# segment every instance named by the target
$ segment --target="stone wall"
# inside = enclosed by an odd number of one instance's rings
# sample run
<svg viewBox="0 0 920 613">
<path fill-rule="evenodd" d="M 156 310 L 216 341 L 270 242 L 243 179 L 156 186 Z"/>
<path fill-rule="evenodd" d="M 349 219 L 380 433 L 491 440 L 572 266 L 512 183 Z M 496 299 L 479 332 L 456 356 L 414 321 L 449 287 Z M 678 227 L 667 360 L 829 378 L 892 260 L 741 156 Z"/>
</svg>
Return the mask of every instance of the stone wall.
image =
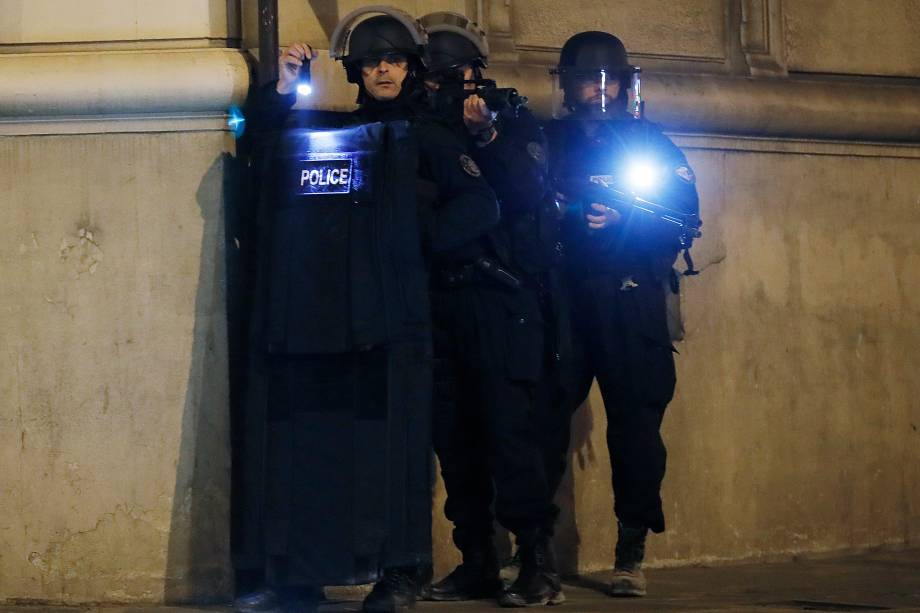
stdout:
<svg viewBox="0 0 920 613">
<path fill-rule="evenodd" d="M 164 2 L 1 0 L 0 9 L 0 227 L 7 238 L 0 245 L 0 365 L 0 600 L 64 602 L 150 602 L 224 599 L 233 587 L 229 556 L 230 463 L 228 398 L 227 263 L 234 248 L 224 230 L 233 201 L 234 142 L 226 131 L 226 109 L 244 100 L 250 78 L 246 58 L 239 50 L 239 6 L 220 0 L 187 0 Z"/>
<path fill-rule="evenodd" d="M 224 137 L 218 132 L 188 133 L 0 137 L 0 205 L 7 213 L 3 222 L 7 238 L 0 250 L 0 267 L 6 290 L 0 299 L 2 351 L 0 433 L 0 512 L 4 555 L 0 557 L 3 597 L 66 601 L 158 600 L 227 592 L 230 576 L 227 564 L 229 501 L 226 336 L 223 221 Z"/>
<path fill-rule="evenodd" d="M 685 150 L 698 175 L 705 234 L 694 252 L 703 274 L 685 281 L 683 303 L 688 335 L 678 347 L 679 386 L 664 423 L 670 458 L 664 493 L 669 530 L 649 543 L 653 566 L 916 544 L 920 538 L 920 364 L 920 79 L 917 0 L 823 0 L 695 0 L 680 3 L 644 0 L 403 0 L 392 3 L 417 15 L 437 8 L 465 12 L 487 27 L 493 52 L 492 77 L 520 88 L 538 112 L 547 113 L 550 87 L 547 71 L 565 38 L 582 29 L 601 29 L 619 33 L 645 70 L 649 111 Z M 230 594 L 227 267 L 237 245 L 224 229 L 234 210 L 235 148 L 223 126 L 225 108 L 243 99 L 249 79 L 246 55 L 257 50 L 256 0 L 190 0 L 159 2 L 0 0 L 0 211 L 0 277 L 6 282 L 0 312 L 0 600 L 160 602 L 225 598 Z M 575 419 L 570 472 L 560 494 L 559 548 L 565 570 L 594 570 L 611 563 L 614 535 L 602 404 L 595 390 Z M 362 4 L 356 0 L 279 0 L 282 45 L 301 39 L 323 50 L 339 16 Z M 341 68 L 322 57 L 314 74 L 322 89 L 302 106 L 349 109 L 355 92 L 341 81 Z M 437 571 L 443 574 L 457 558 L 441 513 L 443 491 L 439 483 L 434 503 Z"/>
</svg>

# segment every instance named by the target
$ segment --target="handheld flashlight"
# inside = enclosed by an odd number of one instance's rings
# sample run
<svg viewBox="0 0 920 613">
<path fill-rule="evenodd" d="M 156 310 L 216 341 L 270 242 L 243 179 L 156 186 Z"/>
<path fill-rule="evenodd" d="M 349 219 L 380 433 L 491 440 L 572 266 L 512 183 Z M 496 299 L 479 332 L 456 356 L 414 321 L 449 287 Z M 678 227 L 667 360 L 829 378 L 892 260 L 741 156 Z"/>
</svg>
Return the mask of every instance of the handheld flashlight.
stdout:
<svg viewBox="0 0 920 613">
<path fill-rule="evenodd" d="M 312 94 L 310 62 L 309 58 L 306 58 L 298 71 L 298 76 L 296 90 L 299 95 L 304 96 L 308 96 Z"/>
</svg>

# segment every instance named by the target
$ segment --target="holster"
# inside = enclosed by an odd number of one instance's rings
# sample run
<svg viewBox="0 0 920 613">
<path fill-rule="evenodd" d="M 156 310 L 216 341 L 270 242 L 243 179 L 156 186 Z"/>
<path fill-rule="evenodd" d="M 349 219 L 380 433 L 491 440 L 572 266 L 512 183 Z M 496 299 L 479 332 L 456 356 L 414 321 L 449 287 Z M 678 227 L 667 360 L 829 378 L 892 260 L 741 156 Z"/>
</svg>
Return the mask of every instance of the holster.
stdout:
<svg viewBox="0 0 920 613">
<path fill-rule="evenodd" d="M 456 267 L 444 268 L 437 271 L 434 276 L 436 286 L 442 289 L 448 289 L 463 286 L 481 284 L 494 284 L 514 290 L 520 289 L 523 284 L 521 277 L 504 266 L 495 259 L 484 256 L 479 258 L 474 262 Z"/>
</svg>

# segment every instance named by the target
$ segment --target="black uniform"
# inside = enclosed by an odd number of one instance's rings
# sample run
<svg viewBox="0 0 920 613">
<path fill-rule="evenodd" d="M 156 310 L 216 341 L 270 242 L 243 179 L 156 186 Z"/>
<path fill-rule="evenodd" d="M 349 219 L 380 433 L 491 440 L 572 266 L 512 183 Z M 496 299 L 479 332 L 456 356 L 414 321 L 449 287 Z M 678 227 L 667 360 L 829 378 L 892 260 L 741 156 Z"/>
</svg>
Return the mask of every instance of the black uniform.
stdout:
<svg viewBox="0 0 920 613">
<path fill-rule="evenodd" d="M 593 379 L 598 379 L 608 419 L 607 440 L 612 466 L 616 517 L 626 524 L 644 526 L 658 533 L 665 529 L 659 488 L 665 472 L 666 450 L 660 435 L 660 425 L 676 384 L 673 350 L 668 330 L 664 293 L 679 246 L 676 236 L 664 225 L 640 214 L 627 215 L 618 223 L 601 230 L 589 230 L 584 215 L 591 202 L 569 201 L 562 230 L 572 319 L 573 364 L 565 383 L 567 396 L 560 413 L 548 420 L 547 473 L 553 492 L 563 476 L 569 439 L 571 413 L 585 401 Z M 549 124 L 551 158 L 558 191 L 565 194 L 567 185 L 597 176 L 620 180 L 630 159 L 653 159 L 662 171 L 660 188 L 647 195 L 649 199 L 688 213 L 698 214 L 698 201 L 694 177 L 682 152 L 655 125 L 643 120 L 595 121 L 596 132 L 589 137 L 584 128 L 587 124 L 571 119 Z"/>
<path fill-rule="evenodd" d="M 454 539 L 461 551 L 480 546 L 493 532 L 492 502 L 500 524 L 515 533 L 551 528 L 555 513 L 546 483 L 533 416 L 534 391 L 547 369 L 546 331 L 540 295 L 540 281 L 548 257 L 540 242 L 540 224 L 548 186 L 544 137 L 536 120 L 524 109 L 517 118 L 507 114 L 499 123 L 497 139 L 483 147 L 471 145 L 470 150 L 476 162 L 473 172 L 481 172 L 499 196 L 502 214 L 501 225 L 480 241 L 441 254 L 435 261 L 432 298 L 435 359 L 434 441 L 447 491 L 445 514 L 454 524 Z M 461 123 L 456 129 L 465 132 Z"/>
<path fill-rule="evenodd" d="M 430 418 L 431 364 L 427 259 L 431 253 L 455 248 L 485 232 L 498 222 L 497 202 L 484 180 L 463 171 L 463 146 L 447 131 L 430 122 L 416 121 L 405 96 L 390 103 L 368 102 L 347 123 L 361 124 L 329 136 L 298 129 L 296 115 L 276 140 L 263 189 L 266 231 L 254 344 L 263 351 L 262 371 L 267 390 L 264 460 L 251 456 L 252 465 L 261 464 L 265 506 L 253 512 L 263 526 L 267 581 L 272 586 L 290 586 L 362 583 L 375 580 L 382 568 L 431 566 Z M 290 170 L 301 163 L 303 142 L 317 143 L 328 137 L 327 150 L 354 156 L 352 191 L 320 201 L 292 192 Z M 266 118 L 280 120 L 294 100 L 266 89 L 262 103 Z M 417 177 L 433 187 L 438 208 L 419 210 Z"/>
</svg>

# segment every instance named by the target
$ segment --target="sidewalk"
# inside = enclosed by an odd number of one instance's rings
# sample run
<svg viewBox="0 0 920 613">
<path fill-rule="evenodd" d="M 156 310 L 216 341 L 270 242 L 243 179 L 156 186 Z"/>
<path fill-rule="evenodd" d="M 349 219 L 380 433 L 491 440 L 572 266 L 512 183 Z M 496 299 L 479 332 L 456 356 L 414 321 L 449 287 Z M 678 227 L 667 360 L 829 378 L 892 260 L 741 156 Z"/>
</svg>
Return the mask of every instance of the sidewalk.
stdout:
<svg viewBox="0 0 920 613">
<path fill-rule="evenodd" d="M 567 601 L 563 606 L 545 610 L 557 613 L 649 612 L 715 611 L 728 612 L 788 613 L 806 611 L 875 611 L 920 612 L 920 549 L 894 552 L 888 551 L 825 559 L 810 559 L 781 563 L 652 570 L 648 572 L 649 596 L 639 599 L 611 599 L 601 592 L 605 584 L 605 573 L 567 580 L 564 585 Z M 229 608 L 129 607 L 49 607 L 0 605 L 0 613 L 173 613 L 228 612 Z M 418 613 L 472 613 L 478 611 L 508 611 L 486 601 L 460 603 L 421 603 L 413 610 Z M 360 611 L 358 600 L 340 600 L 322 606 L 321 613 L 339 613 Z"/>
</svg>

